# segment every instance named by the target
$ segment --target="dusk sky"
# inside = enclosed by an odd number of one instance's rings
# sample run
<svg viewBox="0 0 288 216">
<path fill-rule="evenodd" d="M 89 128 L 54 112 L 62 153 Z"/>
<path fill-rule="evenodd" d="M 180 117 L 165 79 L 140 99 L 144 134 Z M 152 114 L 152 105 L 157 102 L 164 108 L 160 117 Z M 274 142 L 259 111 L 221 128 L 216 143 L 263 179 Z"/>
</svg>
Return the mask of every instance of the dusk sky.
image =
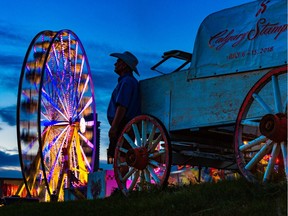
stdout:
<svg viewBox="0 0 288 216">
<path fill-rule="evenodd" d="M 33 37 L 39 32 L 45 30 L 51 30 L 56 31 L 64 29 L 69 29 L 76 33 L 83 44 L 87 54 L 93 76 L 95 91 L 96 108 L 101 126 L 101 141 L 100 149 L 101 159 L 106 160 L 106 149 L 108 145 L 107 137 L 109 126 L 106 119 L 106 111 L 111 93 L 117 81 L 117 75 L 113 72 L 115 59 L 108 55 L 113 52 L 123 52 L 127 49 L 137 56 L 139 61 L 138 69 L 141 75 L 138 79 L 140 80 L 159 75 L 149 69 L 160 60 L 163 52 L 176 49 L 192 53 L 196 34 L 199 26 L 205 17 L 216 11 L 250 2 L 251 0 L 140 0 L 107 0 L 59 1 L 53 0 L 49 1 L 35 0 L 19 1 L 3 0 L 1 5 L 0 26 L 0 69 L 1 73 L 0 96 L 0 177 L 21 177 L 18 155 L 16 131 L 16 109 L 18 85 L 22 65 L 26 51 Z M 234 17 L 227 17 L 228 20 Z"/>
</svg>

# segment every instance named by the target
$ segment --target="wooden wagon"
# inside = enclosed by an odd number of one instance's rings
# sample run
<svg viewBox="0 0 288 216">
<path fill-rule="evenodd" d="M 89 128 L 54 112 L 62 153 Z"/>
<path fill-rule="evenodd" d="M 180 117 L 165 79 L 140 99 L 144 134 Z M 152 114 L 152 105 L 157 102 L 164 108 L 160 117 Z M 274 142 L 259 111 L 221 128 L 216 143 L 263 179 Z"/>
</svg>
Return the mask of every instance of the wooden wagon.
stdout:
<svg viewBox="0 0 288 216">
<path fill-rule="evenodd" d="M 166 185 L 172 165 L 191 165 L 201 167 L 209 167 L 238 171 L 250 181 L 268 181 L 286 178 L 287 174 L 287 21 L 286 0 L 265 2 L 257 1 L 228 9 L 209 15 L 202 23 L 197 34 L 193 54 L 177 50 L 165 52 L 161 61 L 151 68 L 157 70 L 172 59 L 183 61 L 182 65 L 172 72 L 140 81 L 142 108 L 143 115 L 135 117 L 125 127 L 119 139 L 115 154 L 114 168 L 116 180 L 119 188 L 126 194 L 133 190 L 141 190 L 149 188 L 153 185 L 162 186 Z"/>
</svg>

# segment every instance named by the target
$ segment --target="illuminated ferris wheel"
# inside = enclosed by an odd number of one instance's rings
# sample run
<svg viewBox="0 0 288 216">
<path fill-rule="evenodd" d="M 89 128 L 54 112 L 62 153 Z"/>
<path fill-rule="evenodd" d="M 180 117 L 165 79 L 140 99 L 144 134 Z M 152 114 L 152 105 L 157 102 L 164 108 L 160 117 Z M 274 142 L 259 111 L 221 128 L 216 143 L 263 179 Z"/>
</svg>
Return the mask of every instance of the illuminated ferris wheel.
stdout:
<svg viewBox="0 0 288 216">
<path fill-rule="evenodd" d="M 82 44 L 76 34 L 69 30 L 62 30 L 57 32 L 49 31 L 43 31 L 37 34 L 32 41 L 27 51 L 23 64 L 19 83 L 17 107 L 17 130 L 18 148 L 24 184 L 19 190 L 26 188 L 27 196 L 36 197 L 41 201 L 48 201 L 56 197 L 59 201 L 64 200 L 64 188 L 77 188 L 86 187 L 88 180 L 88 173 L 93 172 L 96 152 L 96 108 L 94 98 L 94 91 L 89 64 L 85 51 Z M 78 196 L 82 196 L 80 192 Z"/>
</svg>

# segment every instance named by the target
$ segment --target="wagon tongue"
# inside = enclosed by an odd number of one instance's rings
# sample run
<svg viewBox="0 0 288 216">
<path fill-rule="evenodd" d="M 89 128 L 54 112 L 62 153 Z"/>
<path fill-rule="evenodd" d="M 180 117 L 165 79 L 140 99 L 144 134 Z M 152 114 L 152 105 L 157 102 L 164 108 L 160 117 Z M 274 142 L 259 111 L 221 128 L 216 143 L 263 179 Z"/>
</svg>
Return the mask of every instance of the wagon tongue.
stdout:
<svg viewBox="0 0 288 216">
<path fill-rule="evenodd" d="M 278 143 L 281 142 L 286 141 L 287 139 L 287 115 L 282 113 L 277 113 L 279 114 L 268 114 L 264 116 L 263 117 L 260 122 L 260 130 L 261 134 L 262 134 L 268 138 Z"/>
</svg>

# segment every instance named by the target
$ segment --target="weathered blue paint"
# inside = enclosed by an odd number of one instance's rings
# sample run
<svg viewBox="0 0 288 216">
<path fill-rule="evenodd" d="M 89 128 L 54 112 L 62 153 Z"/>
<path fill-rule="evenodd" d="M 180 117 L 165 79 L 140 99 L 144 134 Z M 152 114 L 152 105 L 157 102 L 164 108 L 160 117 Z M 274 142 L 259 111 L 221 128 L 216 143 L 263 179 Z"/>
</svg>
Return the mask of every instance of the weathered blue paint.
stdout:
<svg viewBox="0 0 288 216">
<path fill-rule="evenodd" d="M 187 70 L 173 73 L 145 80 L 140 81 L 140 86 L 142 98 L 142 112 L 146 114 L 150 114 L 161 120 L 165 126 L 167 130 L 193 129 L 201 127 L 229 124 L 235 123 L 239 109 L 247 93 L 256 82 L 266 73 L 271 69 L 257 70 L 257 71 L 204 78 L 187 81 Z M 258 116 L 267 111 L 259 107 L 259 109 L 255 109 L 254 114 Z M 281 89 L 286 89 L 286 86 L 281 86 Z M 282 97 L 287 97 L 287 94 L 282 94 Z M 273 99 L 269 100 L 273 104 Z M 287 83 L 287 79 L 286 81 L 282 83 Z M 274 97 L 272 95 L 267 97 Z"/>
</svg>

